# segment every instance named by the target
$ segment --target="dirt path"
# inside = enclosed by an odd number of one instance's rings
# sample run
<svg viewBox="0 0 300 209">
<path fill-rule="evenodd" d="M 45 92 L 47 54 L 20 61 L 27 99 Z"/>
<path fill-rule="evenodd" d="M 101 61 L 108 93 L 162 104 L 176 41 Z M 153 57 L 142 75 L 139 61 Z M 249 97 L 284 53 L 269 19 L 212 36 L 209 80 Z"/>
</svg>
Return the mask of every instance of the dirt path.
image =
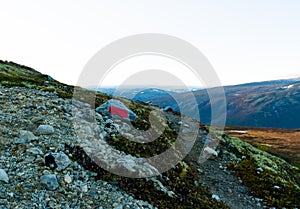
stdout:
<svg viewBox="0 0 300 209">
<path fill-rule="evenodd" d="M 232 173 L 226 169 L 226 165 L 232 160 L 229 155 L 221 154 L 223 152 L 221 151 L 217 158 L 208 160 L 202 164 L 199 164 L 197 161 L 203 148 L 204 143 L 203 142 L 205 135 L 199 135 L 199 137 L 196 141 L 192 150 L 186 158 L 186 160 L 192 164 L 200 172 L 199 177 L 199 184 L 201 184 L 209 190 L 213 194 L 215 198 L 222 201 L 233 209 L 257 209 L 266 208 L 263 204 L 262 200 L 258 198 L 253 197 L 251 190 L 244 186 L 239 178 Z M 169 113 L 167 115 L 169 121 L 173 121 L 172 128 L 178 128 L 180 123 L 178 124 L 180 120 L 180 116 Z M 219 151 L 223 149 L 220 144 L 216 151 Z"/>
</svg>

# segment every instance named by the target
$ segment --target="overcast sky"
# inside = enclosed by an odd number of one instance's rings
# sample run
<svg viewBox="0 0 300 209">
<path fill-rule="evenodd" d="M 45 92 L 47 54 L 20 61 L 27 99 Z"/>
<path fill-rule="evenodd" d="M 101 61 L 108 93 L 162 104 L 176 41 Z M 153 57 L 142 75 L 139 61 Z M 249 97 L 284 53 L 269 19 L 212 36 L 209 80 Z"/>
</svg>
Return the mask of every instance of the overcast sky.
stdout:
<svg viewBox="0 0 300 209">
<path fill-rule="evenodd" d="M 179 0 L 112 0 L 108 1 L 92 0 L 53 0 L 49 1 L 33 0 L 0 0 L 1 5 L 0 20 L 0 59 L 12 61 L 32 67 L 61 81 L 70 84 L 76 84 L 81 71 L 89 60 L 98 50 L 116 40 L 130 35 L 144 33 L 160 33 L 172 35 L 187 41 L 197 47 L 208 59 L 217 73 L 223 85 L 284 78 L 300 77 L 300 1 L 296 0 L 223 0 L 189 0 L 185 1 Z M 107 80 L 107 85 L 114 85 L 118 83 L 118 78 L 110 83 Z M 187 72 L 184 79 L 193 80 Z"/>
</svg>

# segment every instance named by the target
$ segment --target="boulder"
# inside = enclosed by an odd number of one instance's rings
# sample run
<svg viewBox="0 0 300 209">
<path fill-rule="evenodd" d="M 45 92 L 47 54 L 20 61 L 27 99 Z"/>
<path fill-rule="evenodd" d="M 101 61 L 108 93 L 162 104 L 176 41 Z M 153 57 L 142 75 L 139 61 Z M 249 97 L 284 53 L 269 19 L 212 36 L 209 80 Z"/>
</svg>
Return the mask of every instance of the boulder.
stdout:
<svg viewBox="0 0 300 209">
<path fill-rule="evenodd" d="M 114 99 L 113 99 L 108 100 L 108 101 L 96 108 L 96 112 L 101 114 L 102 115 L 110 117 L 118 118 L 127 120 L 132 121 L 133 121 L 137 119 L 137 115 L 128 108 L 127 108 L 125 104 L 124 105 L 121 101 Z"/>
</svg>

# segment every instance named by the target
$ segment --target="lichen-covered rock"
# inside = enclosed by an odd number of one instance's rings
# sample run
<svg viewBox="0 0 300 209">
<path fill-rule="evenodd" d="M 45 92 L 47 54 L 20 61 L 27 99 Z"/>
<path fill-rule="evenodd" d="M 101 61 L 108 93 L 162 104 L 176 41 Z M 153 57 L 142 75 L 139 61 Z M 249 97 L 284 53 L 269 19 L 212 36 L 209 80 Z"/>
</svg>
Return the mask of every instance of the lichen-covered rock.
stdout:
<svg viewBox="0 0 300 209">
<path fill-rule="evenodd" d="M 42 135 L 49 135 L 54 133 L 54 128 L 50 125 L 40 125 L 37 129 L 37 131 L 36 129 L 37 134 Z"/>
<path fill-rule="evenodd" d="M 46 188 L 50 190 L 54 190 L 58 188 L 59 186 L 56 176 L 57 175 L 51 174 L 47 174 L 49 175 L 43 175 L 40 179 L 41 185 L 42 185 Z"/>
<path fill-rule="evenodd" d="M 6 183 L 10 182 L 9 181 L 9 179 L 7 173 L 4 171 L 6 170 L 0 169 L 0 181 L 2 181 Z"/>
</svg>

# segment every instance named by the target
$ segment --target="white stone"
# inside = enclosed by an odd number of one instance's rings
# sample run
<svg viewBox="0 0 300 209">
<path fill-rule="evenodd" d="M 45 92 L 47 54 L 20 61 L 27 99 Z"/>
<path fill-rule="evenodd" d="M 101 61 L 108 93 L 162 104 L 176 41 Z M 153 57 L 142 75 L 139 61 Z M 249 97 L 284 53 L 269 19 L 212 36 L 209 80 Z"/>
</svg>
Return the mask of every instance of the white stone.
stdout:
<svg viewBox="0 0 300 209">
<path fill-rule="evenodd" d="M 68 175 L 66 174 L 64 177 L 64 181 L 69 184 L 72 182 L 72 178 Z"/>
<path fill-rule="evenodd" d="M 205 147 L 204 149 L 204 153 L 209 154 L 207 155 L 211 155 L 217 157 L 218 155 L 218 153 L 213 149 L 209 147 Z"/>
<path fill-rule="evenodd" d="M 263 172 L 263 168 L 260 167 L 258 168 L 257 169 L 258 172 Z"/>
<path fill-rule="evenodd" d="M 54 128 L 52 126 L 48 125 L 40 125 L 37 130 L 36 132 L 41 135 L 46 135 L 53 134 L 54 132 Z"/>
<path fill-rule="evenodd" d="M 220 201 L 220 197 L 217 195 L 213 194 L 212 197 L 212 198 L 218 200 L 216 201 Z"/>
<path fill-rule="evenodd" d="M 88 187 L 89 186 L 85 185 L 81 187 L 82 192 L 86 193 L 88 191 Z"/>
<path fill-rule="evenodd" d="M 9 181 L 9 179 L 7 173 L 4 171 L 6 170 L 0 169 L 0 181 L 2 181 L 8 183 Z"/>
</svg>

